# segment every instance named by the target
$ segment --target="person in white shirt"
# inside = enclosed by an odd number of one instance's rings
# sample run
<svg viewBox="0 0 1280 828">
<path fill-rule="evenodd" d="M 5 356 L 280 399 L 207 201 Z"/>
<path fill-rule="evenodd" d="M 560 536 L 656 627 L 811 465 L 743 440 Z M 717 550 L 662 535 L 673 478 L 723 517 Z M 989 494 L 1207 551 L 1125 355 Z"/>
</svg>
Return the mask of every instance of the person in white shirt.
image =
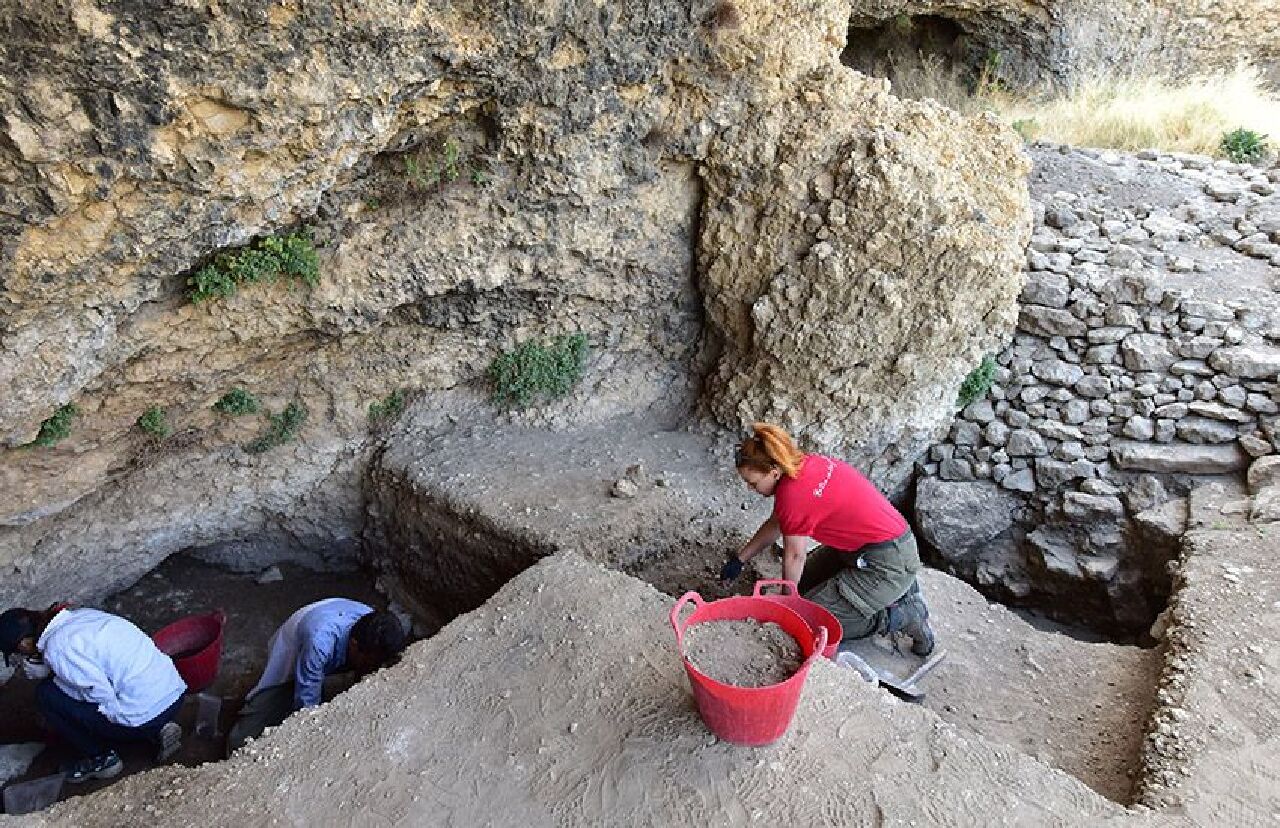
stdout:
<svg viewBox="0 0 1280 828">
<path fill-rule="evenodd" d="M 406 634 L 398 619 L 388 611 L 376 611 L 363 603 L 343 598 L 329 598 L 307 605 L 294 612 L 276 631 L 270 640 L 267 664 L 259 681 L 249 693 L 228 736 L 227 753 L 232 753 L 250 739 L 260 736 L 266 728 L 279 725 L 294 711 L 321 704 L 324 676 L 352 670 L 358 677 L 393 662 L 405 646 Z"/>
<path fill-rule="evenodd" d="M 43 679 L 36 689 L 36 704 L 48 727 L 80 754 L 78 759 L 62 767 L 68 783 L 115 777 L 124 768 L 116 747 L 129 742 L 149 742 L 157 748 L 157 762 L 169 758 L 181 744 L 182 730 L 175 720 L 187 688 L 169 657 L 160 651 L 146 634 L 126 619 L 93 609 L 72 609 L 57 603 L 44 611 L 16 608 L 0 613 L 0 648 L 8 665 L 11 655 L 22 655 L 24 672 L 30 677 Z"/>
</svg>

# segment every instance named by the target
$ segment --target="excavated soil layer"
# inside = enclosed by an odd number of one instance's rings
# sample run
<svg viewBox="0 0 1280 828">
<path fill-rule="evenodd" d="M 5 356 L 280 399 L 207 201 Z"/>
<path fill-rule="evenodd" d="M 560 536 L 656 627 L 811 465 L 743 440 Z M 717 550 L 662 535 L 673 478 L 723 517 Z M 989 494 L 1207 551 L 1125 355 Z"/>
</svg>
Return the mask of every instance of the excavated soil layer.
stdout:
<svg viewBox="0 0 1280 828">
<path fill-rule="evenodd" d="M 784 681 L 796 671 L 802 662 L 802 652 L 794 638 L 775 623 L 762 623 L 749 619 L 738 621 L 708 621 L 690 626 L 685 635 L 685 654 L 694 667 L 708 677 L 725 684 L 751 688 L 770 686 Z"/>
<path fill-rule="evenodd" d="M 97 826 L 284 825 L 506 825 L 537 826 L 786 824 L 793 825 L 1094 825 L 1122 817 L 1130 825 L 1158 824 L 1150 813 L 1129 812 L 1067 775 L 1015 750 L 953 727 L 926 708 L 900 703 L 823 659 L 814 663 L 788 734 L 769 748 L 741 748 L 716 740 L 697 715 L 668 620 L 672 599 L 636 580 L 561 553 L 518 575 L 482 607 L 449 623 L 437 636 L 411 646 L 399 666 L 372 675 L 327 705 L 299 713 L 227 761 L 194 768 L 171 766 L 126 778 L 95 796 L 62 803 L 26 824 Z"/>
<path fill-rule="evenodd" d="M 105 600 L 100 608 L 128 618 L 149 634 L 183 616 L 220 609 L 228 614 L 218 678 L 206 692 L 222 699 L 218 739 L 203 739 L 193 735 L 198 702 L 189 694 L 178 717 L 186 735 L 182 747 L 170 761 L 190 767 L 224 757 L 223 738 L 245 693 L 254 685 L 265 663 L 267 643 L 272 632 L 297 608 L 320 598 L 341 596 L 383 608 L 386 602 L 376 590 L 368 573 L 361 571 L 319 572 L 288 564 L 278 565 L 282 579 L 259 584 L 254 574 L 237 573 L 178 554 L 126 590 Z M 46 735 L 36 717 L 33 683 L 18 676 L 0 687 L 0 744 L 45 741 Z M 24 781 L 57 772 L 60 762 L 71 758 L 64 747 L 50 744 L 23 774 L 10 782 Z M 126 775 L 153 768 L 151 751 L 140 746 L 122 752 Z M 119 778 L 63 787 L 63 798 L 93 792 L 119 782 Z M 332 696 L 350 683 L 341 676 L 326 682 L 326 695 Z"/>
<path fill-rule="evenodd" d="M 376 553 L 387 559 L 384 569 L 399 573 L 428 599 L 438 592 L 438 584 L 421 580 L 432 573 L 483 572 L 489 538 L 498 537 L 504 545 L 525 543 L 526 557 L 545 550 L 573 550 L 613 568 L 622 568 L 673 597 L 694 589 L 708 600 L 729 594 L 716 580 L 727 552 L 737 548 L 767 515 L 770 502 L 746 490 L 732 471 L 732 452 L 707 437 L 683 431 L 656 430 L 631 419 L 566 433 L 510 426 L 457 431 L 424 444 L 411 418 L 388 447 L 373 477 L 378 487 L 371 495 Z M 948 660 L 925 681 L 926 706 L 964 731 L 1007 744 L 1073 774 L 1116 802 L 1131 802 L 1143 731 L 1152 705 L 1159 655 L 1155 650 L 1086 642 L 1036 629 L 1002 606 L 989 602 L 964 582 L 931 569 L 920 576 L 941 646 L 948 648 Z M 732 590 L 749 593 L 755 577 L 781 577 L 781 562 L 771 554 L 755 556 Z M 616 481 L 637 463 L 646 471 L 632 498 L 610 496 Z M 888 669 L 906 676 L 919 661 L 908 654 L 889 656 Z M 477 528 L 467 536 L 437 530 L 464 522 Z M 539 482 L 555 478 L 554 499 Z"/>
</svg>

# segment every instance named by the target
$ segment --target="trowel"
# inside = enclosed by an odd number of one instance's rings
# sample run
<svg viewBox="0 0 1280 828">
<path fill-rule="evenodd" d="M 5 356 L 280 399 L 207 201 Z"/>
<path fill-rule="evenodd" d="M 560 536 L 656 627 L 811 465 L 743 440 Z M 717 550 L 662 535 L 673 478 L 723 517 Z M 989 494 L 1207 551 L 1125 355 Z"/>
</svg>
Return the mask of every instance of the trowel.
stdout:
<svg viewBox="0 0 1280 828">
<path fill-rule="evenodd" d="M 924 691 L 918 687 L 918 682 L 944 660 L 947 651 L 939 649 L 905 679 L 900 679 L 886 671 L 876 669 L 851 650 L 841 650 L 839 660 L 843 663 L 847 663 L 865 677 L 874 674 L 880 686 L 902 700 L 917 704 L 922 703 L 925 696 Z"/>
</svg>

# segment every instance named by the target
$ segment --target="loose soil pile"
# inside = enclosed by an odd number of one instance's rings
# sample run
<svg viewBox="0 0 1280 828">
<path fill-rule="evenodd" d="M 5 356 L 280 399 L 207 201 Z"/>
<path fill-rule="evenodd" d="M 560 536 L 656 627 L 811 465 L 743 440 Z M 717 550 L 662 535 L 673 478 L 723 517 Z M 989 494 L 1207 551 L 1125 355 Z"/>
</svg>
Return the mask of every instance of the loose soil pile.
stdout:
<svg viewBox="0 0 1280 828">
<path fill-rule="evenodd" d="M 798 669 L 804 657 L 795 639 L 775 623 L 748 619 L 733 621 L 711 621 L 690 625 L 685 635 L 685 655 L 694 666 L 705 675 L 722 683 L 743 687 L 764 687 L 783 682 Z"/>
</svg>

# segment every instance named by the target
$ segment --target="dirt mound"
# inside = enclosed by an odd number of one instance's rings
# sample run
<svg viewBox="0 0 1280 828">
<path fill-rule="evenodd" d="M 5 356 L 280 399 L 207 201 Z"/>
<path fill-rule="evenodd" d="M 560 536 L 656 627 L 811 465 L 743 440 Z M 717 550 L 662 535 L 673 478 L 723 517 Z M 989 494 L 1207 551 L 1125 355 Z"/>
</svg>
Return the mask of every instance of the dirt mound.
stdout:
<svg viewBox="0 0 1280 828">
<path fill-rule="evenodd" d="M 434 638 L 411 647 L 400 666 L 379 672 L 324 707 L 300 713 L 226 762 L 193 769 L 167 768 L 129 778 L 96 796 L 61 804 L 30 824 L 147 825 L 365 824 L 566 825 L 743 824 L 754 821 L 795 825 L 883 823 L 945 825 L 988 824 L 996 813 L 1008 824 L 1096 824 L 1126 812 L 1065 774 L 1014 751 L 958 731 L 924 708 L 901 704 L 824 660 L 814 664 L 789 734 L 770 748 L 741 748 L 716 741 L 697 716 L 667 621 L 672 599 L 627 576 L 603 570 L 573 555 L 555 555 L 520 575 L 481 608 L 457 619 Z"/>
<path fill-rule="evenodd" d="M 741 621 L 713 621 L 696 624 L 690 627 L 685 638 L 685 656 L 701 673 L 721 683 L 752 688 L 769 686 L 784 681 L 796 671 L 802 662 L 802 653 L 795 640 L 775 623 L 760 623 L 749 619 Z"/>
</svg>

